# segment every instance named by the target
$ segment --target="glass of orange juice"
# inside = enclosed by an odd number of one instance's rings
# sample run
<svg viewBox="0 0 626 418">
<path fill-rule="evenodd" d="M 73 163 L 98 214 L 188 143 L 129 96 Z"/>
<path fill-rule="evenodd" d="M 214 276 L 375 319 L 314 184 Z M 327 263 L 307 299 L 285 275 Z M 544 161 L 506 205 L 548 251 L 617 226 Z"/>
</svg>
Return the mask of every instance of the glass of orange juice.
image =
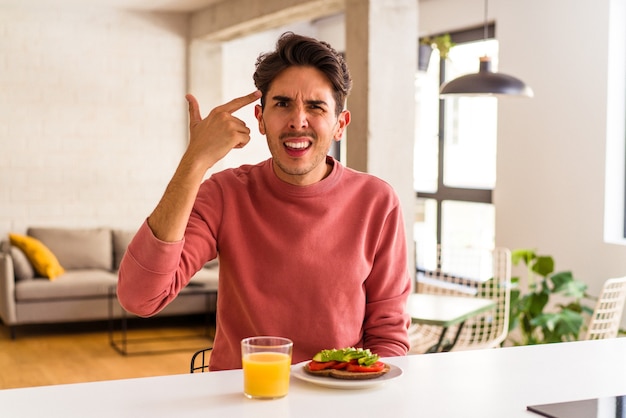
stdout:
<svg viewBox="0 0 626 418">
<path fill-rule="evenodd" d="M 276 399 L 286 396 L 288 392 L 293 342 L 287 338 L 270 336 L 247 337 L 241 341 L 244 382 L 244 395 L 252 399 Z"/>
</svg>

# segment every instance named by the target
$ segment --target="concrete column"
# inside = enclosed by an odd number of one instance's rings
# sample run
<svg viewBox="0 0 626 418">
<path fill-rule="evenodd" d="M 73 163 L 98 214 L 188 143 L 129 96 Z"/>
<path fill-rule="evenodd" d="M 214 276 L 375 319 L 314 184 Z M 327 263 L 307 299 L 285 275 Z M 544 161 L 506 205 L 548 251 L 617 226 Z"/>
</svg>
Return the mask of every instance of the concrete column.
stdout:
<svg viewBox="0 0 626 418">
<path fill-rule="evenodd" d="M 352 121 L 347 132 L 347 154 L 346 163 L 349 167 L 376 175 L 391 184 L 399 195 L 403 209 L 409 247 L 409 261 L 411 273 L 415 270 L 413 229 L 415 204 L 415 192 L 413 186 L 413 163 L 415 128 L 415 75 L 417 68 L 417 0 L 346 0 L 345 14 L 346 32 L 346 58 L 353 77 L 353 89 L 347 105 L 352 114 Z"/>
<path fill-rule="evenodd" d="M 206 117 L 210 110 L 223 103 L 223 67 L 222 62 L 223 56 L 221 43 L 200 39 L 192 39 L 189 44 L 188 53 L 188 79 L 187 92 L 193 94 L 199 102 L 202 117 Z M 221 160 L 207 173 L 206 177 L 209 177 L 212 173 L 223 169 L 223 164 Z M 188 139 L 188 128 L 185 134 L 185 138 Z"/>
</svg>

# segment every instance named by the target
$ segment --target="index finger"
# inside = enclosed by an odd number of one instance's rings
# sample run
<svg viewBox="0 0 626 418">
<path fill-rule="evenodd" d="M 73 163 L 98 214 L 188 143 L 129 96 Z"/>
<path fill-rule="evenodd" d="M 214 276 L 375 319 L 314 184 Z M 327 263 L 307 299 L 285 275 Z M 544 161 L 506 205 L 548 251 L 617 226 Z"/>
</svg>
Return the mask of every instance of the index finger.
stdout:
<svg viewBox="0 0 626 418">
<path fill-rule="evenodd" d="M 259 90 L 255 90 L 255 91 L 247 95 L 240 97 L 234 99 L 218 107 L 229 113 L 232 113 L 253 102 L 257 100 L 261 97 L 261 93 Z"/>
</svg>

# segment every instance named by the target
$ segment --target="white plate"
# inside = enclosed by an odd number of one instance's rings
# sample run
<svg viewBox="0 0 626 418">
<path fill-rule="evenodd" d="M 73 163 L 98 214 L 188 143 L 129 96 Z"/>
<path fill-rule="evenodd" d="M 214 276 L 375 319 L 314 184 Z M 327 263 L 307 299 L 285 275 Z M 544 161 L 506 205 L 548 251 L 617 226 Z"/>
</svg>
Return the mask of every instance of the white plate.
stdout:
<svg viewBox="0 0 626 418">
<path fill-rule="evenodd" d="M 402 369 L 389 363 L 390 371 L 380 377 L 366 380 L 343 380 L 330 377 L 310 375 L 304 371 L 304 365 L 310 361 L 305 361 L 292 366 L 291 373 L 292 376 L 298 379 L 318 385 L 330 388 L 339 389 L 363 389 L 381 385 L 389 381 L 400 377 L 403 373 Z"/>
</svg>

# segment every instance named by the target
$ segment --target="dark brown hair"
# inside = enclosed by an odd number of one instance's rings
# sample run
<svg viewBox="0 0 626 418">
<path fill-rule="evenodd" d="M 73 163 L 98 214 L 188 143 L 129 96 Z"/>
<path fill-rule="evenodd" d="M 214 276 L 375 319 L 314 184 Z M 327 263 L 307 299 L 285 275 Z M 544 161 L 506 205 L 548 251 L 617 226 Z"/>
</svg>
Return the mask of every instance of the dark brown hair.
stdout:
<svg viewBox="0 0 626 418">
<path fill-rule="evenodd" d="M 295 34 L 291 32 L 286 32 L 280 36 L 277 42 L 275 51 L 261 54 L 257 59 L 255 72 L 253 78 L 256 88 L 262 92 L 261 104 L 264 108 L 267 93 L 276 76 L 285 69 L 291 66 L 310 66 L 316 68 L 326 75 L 332 86 L 336 107 L 336 117 L 340 114 L 344 107 L 345 100 L 349 93 L 352 85 L 351 77 L 345 61 L 341 55 L 327 43 L 313 38 Z"/>
</svg>

